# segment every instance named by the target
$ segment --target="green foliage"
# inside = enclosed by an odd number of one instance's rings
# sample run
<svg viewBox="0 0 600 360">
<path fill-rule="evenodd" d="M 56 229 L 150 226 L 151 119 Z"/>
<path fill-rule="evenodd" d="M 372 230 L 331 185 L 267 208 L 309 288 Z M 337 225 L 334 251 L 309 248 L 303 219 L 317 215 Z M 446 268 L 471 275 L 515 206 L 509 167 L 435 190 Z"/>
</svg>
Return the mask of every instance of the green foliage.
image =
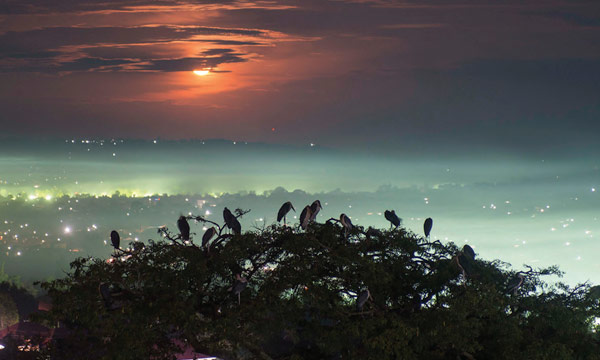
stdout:
<svg viewBox="0 0 600 360">
<path fill-rule="evenodd" d="M 70 337 L 54 344 L 46 352 L 51 358 L 122 359 L 170 359 L 177 350 L 173 338 L 189 344 L 198 351 L 232 359 L 600 359 L 600 338 L 593 328 L 593 320 L 600 315 L 600 305 L 587 284 L 575 288 L 548 286 L 539 277 L 559 273 L 553 268 L 527 271 L 523 285 L 514 292 L 506 293 L 507 283 L 516 273 L 502 263 L 475 259 L 472 273 L 465 279 L 457 260 L 458 248 L 451 243 L 429 242 L 403 229 L 366 233 L 358 226 L 347 236 L 338 224 L 310 224 L 307 231 L 276 226 L 236 235 L 221 235 L 213 241 L 210 250 L 192 244 L 184 244 L 163 230 L 167 238 L 123 252 L 110 263 L 102 259 L 82 258 L 71 263 L 72 271 L 64 278 L 41 284 L 53 299 L 53 308 L 44 320 L 68 325 L 72 330 Z M 231 290 L 237 273 L 248 279 L 248 286 L 240 293 L 240 303 Z M 107 307 L 98 290 L 101 283 L 110 284 L 113 302 Z M 368 288 L 372 297 L 359 312 L 356 305 L 357 294 Z"/>
</svg>

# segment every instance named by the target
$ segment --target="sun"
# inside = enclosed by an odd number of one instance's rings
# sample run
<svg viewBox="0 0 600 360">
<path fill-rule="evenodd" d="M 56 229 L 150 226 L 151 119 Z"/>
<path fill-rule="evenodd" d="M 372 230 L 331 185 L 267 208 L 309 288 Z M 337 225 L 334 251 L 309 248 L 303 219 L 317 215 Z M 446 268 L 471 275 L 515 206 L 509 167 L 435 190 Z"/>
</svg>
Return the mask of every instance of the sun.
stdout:
<svg viewBox="0 0 600 360">
<path fill-rule="evenodd" d="M 193 73 L 199 76 L 205 76 L 209 74 L 210 72 L 210 70 L 194 70 Z"/>
</svg>

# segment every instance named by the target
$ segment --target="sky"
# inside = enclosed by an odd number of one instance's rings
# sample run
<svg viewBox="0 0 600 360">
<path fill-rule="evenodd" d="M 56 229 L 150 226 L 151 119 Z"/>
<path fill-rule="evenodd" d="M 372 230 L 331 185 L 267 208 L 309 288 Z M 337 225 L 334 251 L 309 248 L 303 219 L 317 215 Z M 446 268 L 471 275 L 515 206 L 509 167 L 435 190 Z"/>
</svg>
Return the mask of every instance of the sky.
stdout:
<svg viewBox="0 0 600 360">
<path fill-rule="evenodd" d="M 579 0 L 499 1 L 293 0 L 238 1 L 134 0 L 100 1 L 36 0 L 4 0 L 0 6 L 0 119 L 3 136 L 154 138 L 178 139 L 217 138 L 285 144 L 316 144 L 341 148 L 374 148 L 389 152 L 432 149 L 469 151 L 484 148 L 492 152 L 543 153 L 588 152 L 598 148 L 596 139 L 600 126 L 600 2 Z"/>
<path fill-rule="evenodd" d="M 394 208 L 412 231 L 420 231 L 424 217 L 434 217 L 436 239 L 472 244 L 482 257 L 545 266 L 557 264 L 567 272 L 569 281 L 600 281 L 598 266 L 600 189 L 600 2 L 593 0 L 537 0 L 533 1 L 451 0 L 255 0 L 190 1 L 182 0 L 5 0 L 0 3 L 0 247 L 0 261 L 27 266 L 26 256 L 52 248 L 61 256 L 74 250 L 63 242 L 64 222 L 73 220 L 73 234 L 86 234 L 88 241 L 101 247 L 114 223 L 135 235 L 136 229 L 161 225 L 191 204 L 208 199 L 216 206 L 244 206 L 255 210 L 245 226 L 268 216 L 286 200 L 293 200 L 298 208 L 317 197 L 328 203 L 322 214 L 337 218 L 342 210 L 360 225 L 388 226 L 379 213 Z M 165 222 L 139 216 L 132 225 L 126 211 L 96 210 L 95 196 L 110 195 L 117 191 L 128 196 L 127 201 L 135 204 L 137 197 L 164 194 L 182 196 L 155 216 Z M 91 221 L 101 226 L 97 233 L 87 234 Z M 44 214 L 26 211 L 30 205 L 44 208 Z M 86 201 L 86 212 L 68 202 Z M 53 237 L 52 246 L 39 236 Z"/>
</svg>

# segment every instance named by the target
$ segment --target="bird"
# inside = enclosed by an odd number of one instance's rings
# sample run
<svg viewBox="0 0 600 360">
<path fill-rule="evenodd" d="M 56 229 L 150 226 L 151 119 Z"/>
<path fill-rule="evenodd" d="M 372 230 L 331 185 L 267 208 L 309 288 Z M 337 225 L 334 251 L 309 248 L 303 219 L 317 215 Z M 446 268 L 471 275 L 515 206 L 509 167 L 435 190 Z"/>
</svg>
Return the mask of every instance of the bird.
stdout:
<svg viewBox="0 0 600 360">
<path fill-rule="evenodd" d="M 310 220 L 311 222 L 316 220 L 317 215 L 320 211 L 322 208 L 321 203 L 319 200 L 315 200 L 311 205 L 310 207 L 311 209 L 311 213 Z"/>
<path fill-rule="evenodd" d="M 370 291 L 367 289 L 363 291 L 358 295 L 356 302 L 357 311 L 362 311 L 363 308 L 365 304 L 371 297 Z"/>
<path fill-rule="evenodd" d="M 346 232 L 352 230 L 353 226 L 353 225 L 350 219 L 346 214 L 342 213 L 340 216 L 340 221 Z"/>
<path fill-rule="evenodd" d="M 311 206 L 307 205 L 302 211 L 300 217 L 300 225 L 303 230 L 306 230 L 307 226 L 310 221 L 312 214 Z"/>
<path fill-rule="evenodd" d="M 424 229 L 425 237 L 429 237 L 433 225 L 433 221 L 432 218 L 427 218 L 424 222 Z"/>
<path fill-rule="evenodd" d="M 393 210 L 389 211 L 387 209 L 384 213 L 385 218 L 389 221 L 390 221 L 391 225 L 395 227 L 396 229 L 399 225 L 400 227 L 401 219 L 396 215 L 395 210 Z"/>
<path fill-rule="evenodd" d="M 456 260 L 458 265 L 462 272 L 464 277 L 468 277 L 472 275 L 474 271 L 474 259 L 470 257 L 462 252 L 461 252 L 456 256 Z"/>
<path fill-rule="evenodd" d="M 190 227 L 185 216 L 180 216 L 177 222 L 178 230 L 179 228 L 181 238 L 182 240 L 186 241 L 190 239 Z"/>
<path fill-rule="evenodd" d="M 238 305 L 242 304 L 241 303 L 241 299 L 240 295 L 242 291 L 246 288 L 248 282 L 246 278 L 241 276 L 240 274 L 236 274 L 236 279 L 231 289 L 232 293 L 238 297 Z"/>
<path fill-rule="evenodd" d="M 102 282 L 99 286 L 99 291 L 104 303 L 105 308 L 110 311 L 115 310 L 121 308 L 123 304 L 122 300 L 115 299 L 123 295 L 122 291 L 117 291 L 114 287 L 107 283 Z"/>
<path fill-rule="evenodd" d="M 237 219 L 226 206 L 223 211 L 223 215 L 226 226 L 231 229 L 234 233 L 239 235 L 241 232 L 241 225 Z"/>
<path fill-rule="evenodd" d="M 286 218 L 287 214 L 290 210 L 294 210 L 295 212 L 295 209 L 290 201 L 283 203 L 278 212 L 277 219 L 278 223 L 279 222 L 283 219 L 284 221 L 284 225 L 286 225 Z"/>
<path fill-rule="evenodd" d="M 462 253 L 466 256 L 467 256 L 472 260 L 474 260 L 476 255 L 472 247 L 467 244 L 465 244 L 462 249 Z"/>
<path fill-rule="evenodd" d="M 112 230 L 110 234 L 111 242 L 111 243 L 115 250 L 118 250 L 120 247 L 120 237 L 119 233 L 115 230 Z"/>
<path fill-rule="evenodd" d="M 202 247 L 207 247 L 208 243 L 217 233 L 217 230 L 214 226 L 208 229 L 207 229 L 202 238 Z"/>
<path fill-rule="evenodd" d="M 111 310 L 112 304 L 112 299 L 109 285 L 106 283 L 101 283 L 99 286 L 99 291 L 102 298 L 104 302 L 104 304 L 107 310 Z"/>
<path fill-rule="evenodd" d="M 515 296 L 516 294 L 518 289 L 520 288 L 524 281 L 525 277 L 522 273 L 518 273 L 517 275 L 508 282 L 506 290 L 507 294 L 512 292 Z"/>
</svg>

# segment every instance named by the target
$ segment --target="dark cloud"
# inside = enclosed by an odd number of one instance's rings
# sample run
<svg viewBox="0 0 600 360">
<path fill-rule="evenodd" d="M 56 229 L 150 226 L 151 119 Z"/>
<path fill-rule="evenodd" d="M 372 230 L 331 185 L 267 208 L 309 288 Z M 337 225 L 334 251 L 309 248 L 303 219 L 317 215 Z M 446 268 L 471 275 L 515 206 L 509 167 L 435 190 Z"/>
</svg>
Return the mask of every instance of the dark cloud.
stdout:
<svg viewBox="0 0 600 360">
<path fill-rule="evenodd" d="M 217 57 L 208 57 L 186 58 L 162 60 L 153 60 L 146 64 L 138 64 L 136 67 L 143 70 L 149 70 L 166 72 L 183 71 L 192 71 L 197 69 L 217 67 L 219 65 L 226 63 L 245 62 L 245 59 L 233 54 L 224 54 Z"/>
<path fill-rule="evenodd" d="M 191 39 L 195 36 L 217 36 L 238 35 L 258 37 L 266 34 L 259 30 L 234 29 L 210 27 L 188 26 L 144 26 L 140 27 L 56 27 L 17 32 L 10 31 L 0 35 L 0 48 L 3 53 L 14 52 L 39 51 L 40 47 L 54 49 L 64 46 L 107 44 L 140 44 L 152 42 L 164 42 Z"/>
<path fill-rule="evenodd" d="M 109 59 L 111 60 L 96 58 L 81 58 L 76 60 L 67 62 L 62 62 L 58 68 L 54 71 L 64 72 L 77 71 L 86 71 L 102 69 L 109 70 L 118 68 L 120 65 L 129 64 L 133 63 L 133 61 L 127 60 L 121 60 Z"/>
<path fill-rule="evenodd" d="M 56 27 L 17 32 L 12 31 L 0 35 L 0 71 L 42 72 L 75 71 L 86 71 L 101 68 L 110 69 L 114 71 L 125 70 L 121 65 L 139 63 L 139 66 L 127 67 L 128 72 L 137 69 L 164 71 L 179 71 L 202 66 L 215 67 L 223 63 L 240 62 L 244 61 L 244 55 L 232 49 L 217 48 L 204 50 L 202 58 L 180 58 L 172 60 L 159 60 L 165 56 L 164 51 L 158 51 L 155 46 L 166 45 L 174 41 L 203 40 L 210 43 L 250 45 L 254 42 L 205 39 L 196 39 L 202 36 L 232 36 L 263 37 L 265 33 L 259 30 L 235 29 L 212 27 L 188 26 L 145 26 L 143 27 L 95 27 L 91 28 L 73 27 Z M 27 63 L 6 61 L 12 58 L 29 59 Z M 79 58 L 73 61 L 73 57 Z"/>
<path fill-rule="evenodd" d="M 35 13 L 39 14 L 59 12 L 96 11 L 117 10 L 129 10 L 133 7 L 141 7 L 145 6 L 160 7 L 170 7 L 188 3 L 195 4 L 228 4 L 234 2 L 229 0 L 211 1 L 205 1 L 201 0 L 193 1 L 165 0 L 113 0 L 109 1 L 99 0 L 4 0 L 0 5 L 0 13 L 7 14 L 30 14 Z"/>
</svg>

